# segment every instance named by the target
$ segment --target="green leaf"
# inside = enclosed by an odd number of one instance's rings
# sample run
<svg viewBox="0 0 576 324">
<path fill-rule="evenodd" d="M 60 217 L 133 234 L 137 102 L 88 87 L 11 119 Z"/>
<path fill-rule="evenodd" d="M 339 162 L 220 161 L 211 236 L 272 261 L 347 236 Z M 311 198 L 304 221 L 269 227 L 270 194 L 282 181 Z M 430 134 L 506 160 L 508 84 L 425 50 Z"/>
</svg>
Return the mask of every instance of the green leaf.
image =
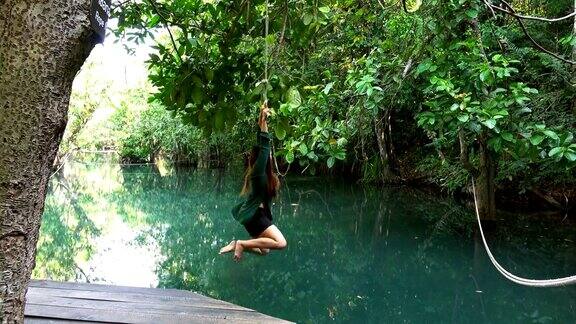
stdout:
<svg viewBox="0 0 576 324">
<path fill-rule="evenodd" d="M 406 0 L 406 8 L 408 12 L 413 12 L 418 11 L 422 4 L 422 0 Z"/>
<path fill-rule="evenodd" d="M 521 89 L 526 93 L 538 94 L 538 90 L 533 88 L 525 87 Z"/>
<path fill-rule="evenodd" d="M 292 88 L 289 88 L 286 94 L 287 103 L 293 108 L 296 108 L 300 106 L 302 102 L 302 100 L 299 91 L 294 87 L 290 87 Z"/>
<path fill-rule="evenodd" d="M 202 102 L 203 96 L 202 90 L 201 87 L 194 87 L 192 91 L 192 98 L 194 102 L 194 103 L 199 104 Z"/>
<path fill-rule="evenodd" d="M 496 137 L 489 140 L 488 143 L 493 148 L 495 152 L 500 152 L 502 147 L 502 142 L 500 137 Z"/>
<path fill-rule="evenodd" d="M 420 74 L 428 70 L 429 70 L 430 66 L 431 66 L 431 62 L 430 61 L 426 61 L 419 64 L 416 70 L 416 74 Z"/>
<path fill-rule="evenodd" d="M 212 81 L 214 77 L 214 71 L 211 69 L 206 69 L 205 71 L 205 75 L 208 81 Z"/>
<path fill-rule="evenodd" d="M 495 54 L 492 58 L 493 61 L 496 62 L 501 62 L 503 60 L 503 56 L 500 54 Z"/>
<path fill-rule="evenodd" d="M 504 133 L 502 133 L 501 136 L 504 140 L 511 142 L 515 141 L 514 140 L 514 138 L 513 134 L 506 132 Z"/>
<path fill-rule="evenodd" d="M 538 134 L 534 135 L 533 134 L 530 138 L 530 142 L 534 145 L 536 146 L 543 142 L 543 140 L 546 138 L 542 135 Z"/>
<path fill-rule="evenodd" d="M 489 78 L 491 72 L 489 71 L 491 70 L 485 70 L 480 73 L 480 79 L 483 83 L 484 82 Z"/>
<path fill-rule="evenodd" d="M 280 140 L 284 140 L 284 137 L 285 139 L 287 133 L 285 128 L 284 128 L 282 124 L 278 124 L 275 129 L 275 133 L 277 138 Z"/>
<path fill-rule="evenodd" d="M 154 15 L 150 21 L 148 23 L 148 28 L 152 28 L 159 24 L 160 19 L 160 16 L 158 15 Z"/>
<path fill-rule="evenodd" d="M 214 129 L 219 131 L 224 129 L 224 114 L 220 111 L 218 111 L 215 116 L 214 125 L 215 126 Z"/>
<path fill-rule="evenodd" d="M 571 143 L 574 137 L 572 133 L 568 133 L 565 137 L 563 143 L 566 145 Z"/>
<path fill-rule="evenodd" d="M 317 160 L 318 162 L 318 156 L 312 151 L 310 151 L 307 155 L 308 158 L 316 162 Z"/>
<path fill-rule="evenodd" d="M 485 121 L 484 120 L 483 124 L 490 129 L 493 129 L 496 125 L 496 120 L 494 119 L 489 119 Z"/>
<path fill-rule="evenodd" d="M 294 158 L 294 153 L 293 151 L 289 151 L 286 155 L 285 160 L 286 158 L 287 163 L 291 164 L 292 162 L 293 164 Z"/>
<path fill-rule="evenodd" d="M 281 114 L 285 116 L 289 115 L 291 108 L 289 104 L 284 103 L 280 105 L 279 110 Z"/>
<path fill-rule="evenodd" d="M 329 157 L 327 161 L 327 164 L 328 168 L 332 168 L 334 166 L 335 162 L 335 158 L 333 157 Z"/>
<path fill-rule="evenodd" d="M 310 25 L 313 20 L 314 20 L 314 16 L 312 14 L 308 13 L 306 13 L 303 18 L 303 22 L 306 26 Z"/>
<path fill-rule="evenodd" d="M 323 91 L 324 94 L 328 95 L 333 86 L 334 83 L 332 82 L 330 83 L 328 83 L 325 87 Z"/>
<path fill-rule="evenodd" d="M 568 151 L 564 153 L 564 155 L 568 160 L 572 162 L 576 161 L 576 153 L 570 152 L 568 152 Z"/>
<path fill-rule="evenodd" d="M 470 9 L 466 11 L 466 14 L 469 18 L 474 19 L 478 17 L 478 11 L 474 9 Z"/>
<path fill-rule="evenodd" d="M 160 60 L 159 56 L 156 54 L 150 54 L 150 61 L 156 61 L 156 62 Z"/>
<path fill-rule="evenodd" d="M 301 154 L 305 156 L 308 152 L 308 148 L 306 144 L 305 143 L 301 143 L 299 147 L 299 150 Z"/>
<path fill-rule="evenodd" d="M 192 75 L 191 79 L 194 84 L 200 87 L 201 86 L 203 85 L 202 79 L 197 75 Z"/>
<path fill-rule="evenodd" d="M 553 131 L 549 130 L 544 130 L 543 133 L 547 136 L 555 140 L 559 140 L 560 139 L 558 135 Z"/>
<path fill-rule="evenodd" d="M 254 91 L 254 94 L 257 95 L 264 93 L 264 92 L 266 88 L 266 83 L 264 80 L 260 80 L 262 81 L 257 82 L 253 91 Z"/>
<path fill-rule="evenodd" d="M 330 8 L 326 6 L 324 6 L 317 9 L 323 13 L 328 13 L 330 12 Z"/>
<path fill-rule="evenodd" d="M 469 119 L 469 115 L 465 114 L 467 115 L 460 115 L 457 117 L 459 121 L 463 122 L 464 123 L 468 121 Z"/>
<path fill-rule="evenodd" d="M 549 151 L 548 155 L 549 157 L 553 157 L 558 155 L 561 154 L 564 148 L 562 147 L 556 147 Z"/>
</svg>

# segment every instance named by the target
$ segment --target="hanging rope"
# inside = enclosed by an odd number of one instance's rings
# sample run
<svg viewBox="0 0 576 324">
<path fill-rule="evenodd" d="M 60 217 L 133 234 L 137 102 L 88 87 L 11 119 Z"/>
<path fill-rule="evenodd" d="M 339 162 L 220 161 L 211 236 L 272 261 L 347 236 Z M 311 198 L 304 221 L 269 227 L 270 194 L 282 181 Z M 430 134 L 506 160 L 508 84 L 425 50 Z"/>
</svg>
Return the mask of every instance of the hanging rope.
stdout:
<svg viewBox="0 0 576 324">
<path fill-rule="evenodd" d="M 569 285 L 576 283 L 576 275 L 568 277 L 554 279 L 542 280 L 527 279 L 525 278 L 519 277 L 509 272 L 497 262 L 488 246 L 483 230 L 480 217 L 477 201 L 475 187 L 475 182 L 472 176 L 472 182 L 476 215 L 480 231 L 484 246 L 489 257 L 491 261 L 496 268 L 504 277 L 513 282 L 521 285 L 533 287 L 553 287 Z"/>
<path fill-rule="evenodd" d="M 269 0 L 266 0 L 265 3 L 266 8 L 265 9 L 265 57 L 264 80 L 264 88 L 263 97 L 264 103 L 268 108 L 268 97 L 267 92 L 268 94 L 269 78 L 269 46 L 268 42 L 269 30 Z M 276 157 L 276 152 L 273 139 L 272 142 L 272 154 L 274 162 L 274 166 L 276 170 L 276 173 L 280 175 L 281 177 L 285 177 L 289 170 L 290 164 L 283 175 L 280 171 Z"/>
<path fill-rule="evenodd" d="M 269 82 L 268 78 L 269 60 L 269 47 L 268 43 L 269 27 L 269 0 L 266 0 L 265 3 L 266 6 L 265 11 L 265 62 L 264 76 L 265 80 L 265 85 L 263 97 L 264 97 L 264 101 L 267 106 L 268 97 L 267 95 Z"/>
</svg>

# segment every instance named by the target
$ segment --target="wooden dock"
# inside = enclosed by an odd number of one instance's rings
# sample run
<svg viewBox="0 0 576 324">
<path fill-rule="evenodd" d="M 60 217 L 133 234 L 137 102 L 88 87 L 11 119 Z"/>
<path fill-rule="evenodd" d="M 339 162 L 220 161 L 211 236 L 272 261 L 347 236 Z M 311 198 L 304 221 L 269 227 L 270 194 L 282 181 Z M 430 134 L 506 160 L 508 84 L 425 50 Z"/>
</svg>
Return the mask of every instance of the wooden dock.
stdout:
<svg viewBox="0 0 576 324">
<path fill-rule="evenodd" d="M 28 291 L 25 312 L 25 323 L 35 324 L 56 323 L 158 323 L 219 323 L 223 322 L 240 323 L 290 323 L 249 309 L 187 291 L 167 289 L 141 288 L 79 283 L 69 283 L 49 281 L 31 281 Z"/>
</svg>

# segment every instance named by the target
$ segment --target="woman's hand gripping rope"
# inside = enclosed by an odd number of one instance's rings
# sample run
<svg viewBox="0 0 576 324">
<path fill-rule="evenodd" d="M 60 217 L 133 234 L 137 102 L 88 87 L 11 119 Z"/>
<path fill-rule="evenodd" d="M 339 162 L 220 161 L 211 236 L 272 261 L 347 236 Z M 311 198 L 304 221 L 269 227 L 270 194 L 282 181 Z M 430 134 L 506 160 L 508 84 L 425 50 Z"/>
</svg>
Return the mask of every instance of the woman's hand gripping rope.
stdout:
<svg viewBox="0 0 576 324">
<path fill-rule="evenodd" d="M 260 127 L 260 130 L 264 132 L 268 132 L 268 128 L 267 119 L 270 115 L 270 110 L 268 106 L 268 102 L 264 101 L 260 108 L 259 120 L 258 123 Z"/>
</svg>

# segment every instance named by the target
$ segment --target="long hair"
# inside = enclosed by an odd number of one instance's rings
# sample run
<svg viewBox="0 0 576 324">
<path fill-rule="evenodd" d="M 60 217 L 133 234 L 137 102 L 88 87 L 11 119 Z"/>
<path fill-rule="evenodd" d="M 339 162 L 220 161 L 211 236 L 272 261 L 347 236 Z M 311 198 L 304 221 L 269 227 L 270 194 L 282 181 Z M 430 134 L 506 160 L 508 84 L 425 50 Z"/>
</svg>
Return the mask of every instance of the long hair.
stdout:
<svg viewBox="0 0 576 324">
<path fill-rule="evenodd" d="M 269 155 L 265 171 L 267 176 L 267 189 L 269 197 L 276 197 L 280 187 L 280 181 L 277 175 L 274 171 L 272 165 L 273 161 L 271 156 Z M 253 146 L 248 161 L 248 165 L 245 171 L 243 189 L 242 187 L 241 195 L 245 195 L 249 193 L 250 189 L 250 179 L 252 174 L 253 168 L 260 153 L 260 148 L 257 146 Z"/>
</svg>

